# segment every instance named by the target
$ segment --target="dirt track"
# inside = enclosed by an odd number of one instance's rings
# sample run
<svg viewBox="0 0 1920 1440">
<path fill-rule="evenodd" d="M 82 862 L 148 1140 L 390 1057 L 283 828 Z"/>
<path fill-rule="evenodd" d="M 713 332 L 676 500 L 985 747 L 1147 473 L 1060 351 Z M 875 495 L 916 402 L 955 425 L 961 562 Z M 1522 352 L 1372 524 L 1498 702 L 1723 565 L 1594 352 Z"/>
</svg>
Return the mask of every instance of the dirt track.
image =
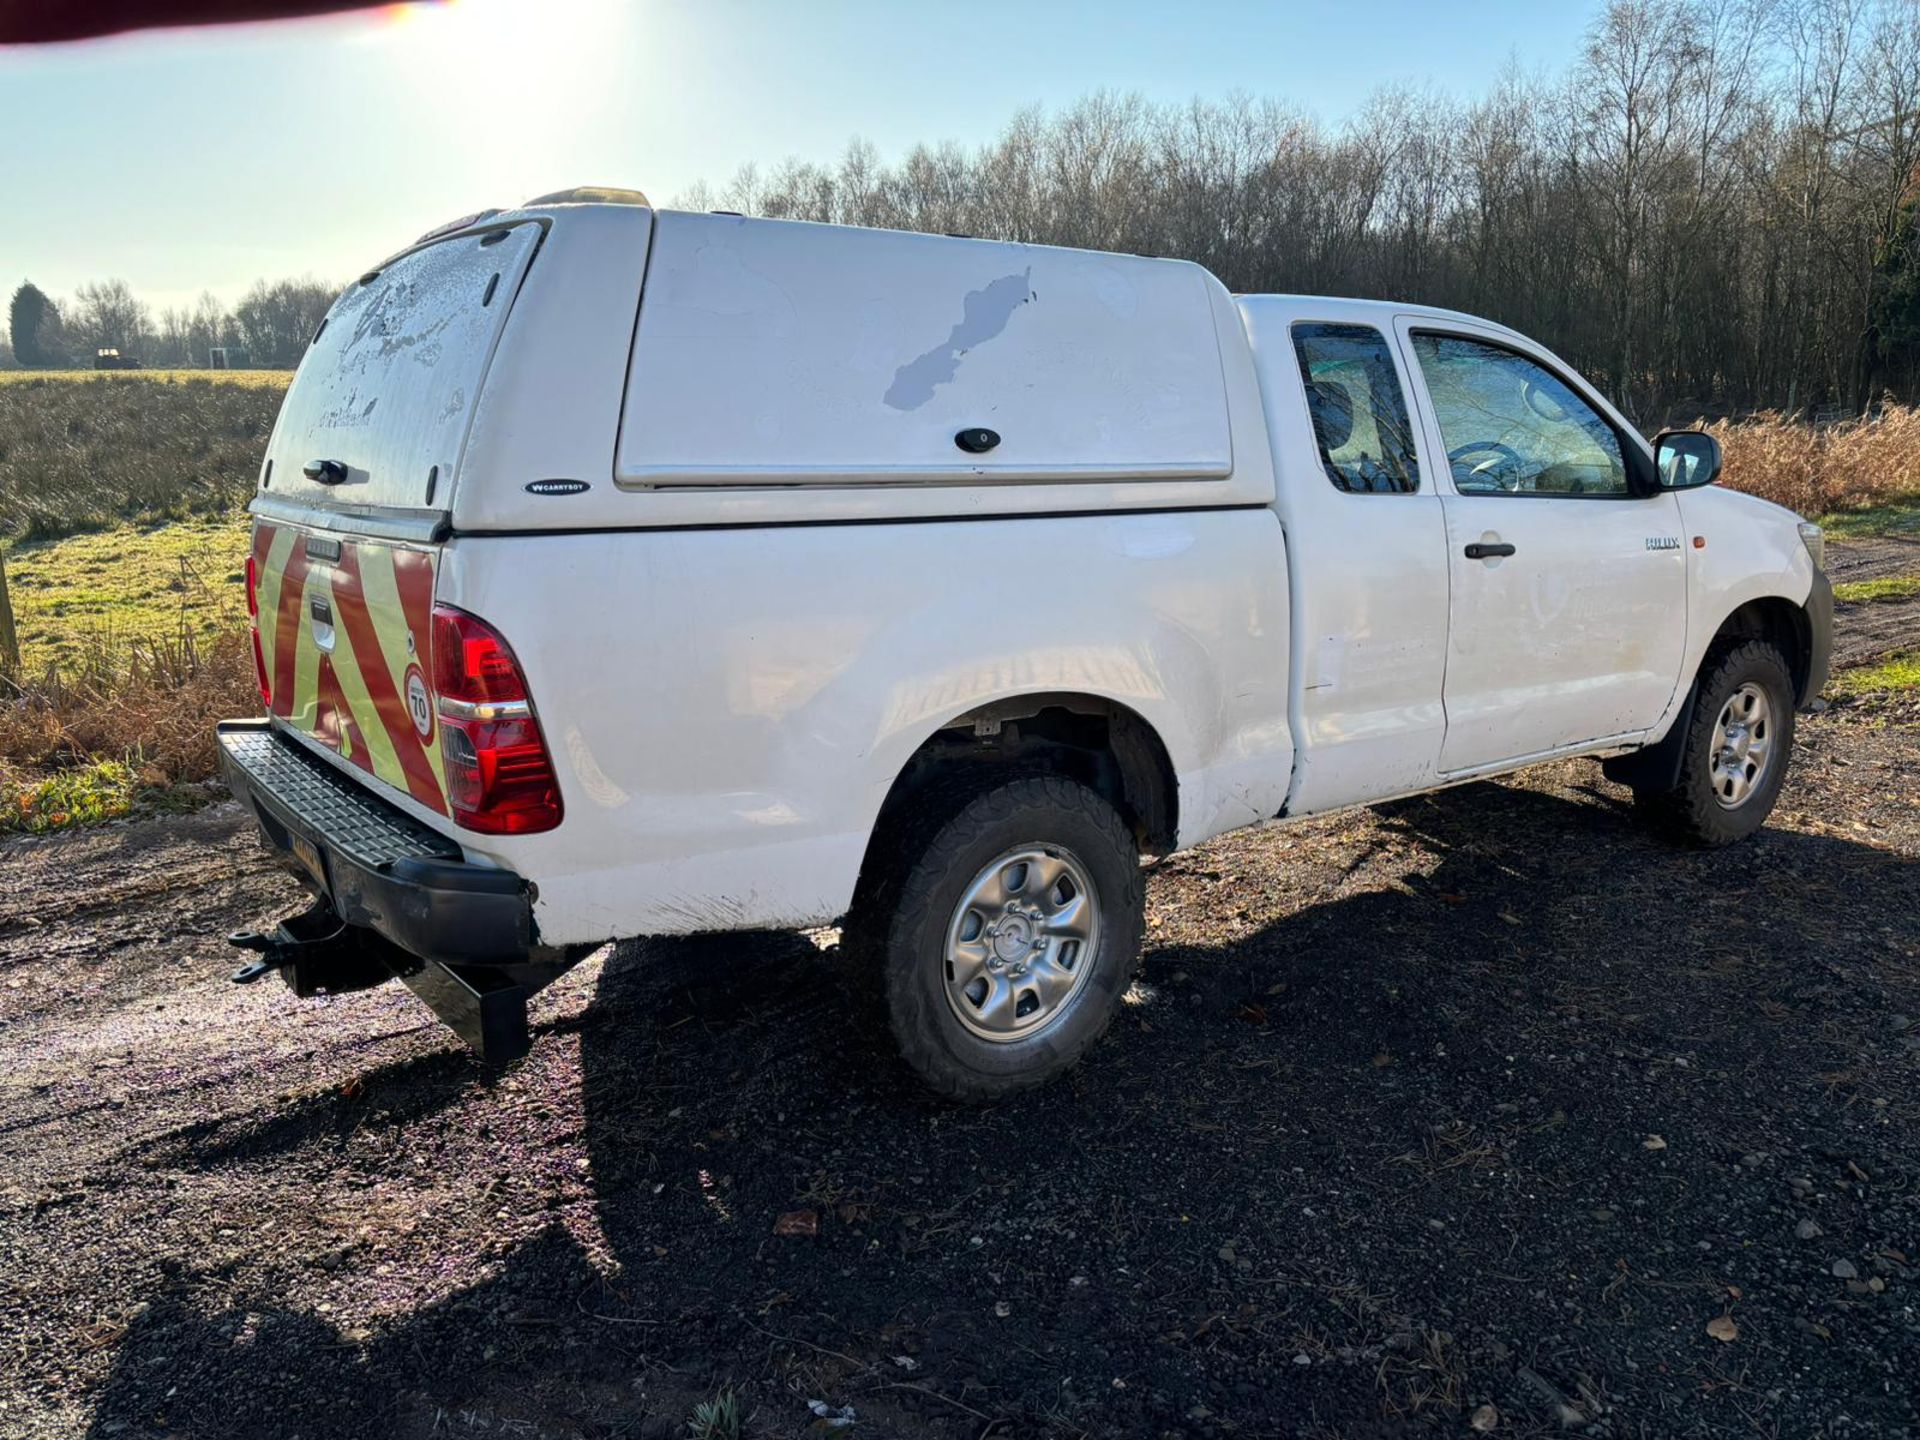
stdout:
<svg viewBox="0 0 1920 1440">
<path fill-rule="evenodd" d="M 1234 836 L 1163 865 L 1150 886 L 1150 945 L 1135 1003 L 1071 1082 L 997 1111 L 957 1110 L 920 1097 L 864 1022 L 859 982 L 832 950 L 795 936 L 636 945 L 588 963 L 541 999 L 536 1053 L 491 1085 L 402 989 L 297 1003 L 275 984 L 230 988 L 224 932 L 275 918 L 296 899 L 230 806 L 0 850 L 0 1436 L 680 1436 L 693 1401 L 734 1385 L 759 1437 L 805 1434 L 811 1398 L 856 1408 L 858 1435 L 1459 1434 L 1490 1403 L 1502 1434 L 1896 1436 L 1920 1430 L 1920 709 L 1911 702 L 1804 720 L 1793 776 L 1769 830 L 1716 855 L 1674 852 L 1645 836 L 1592 764 L 1572 764 L 1372 812 Z M 777 1218 L 814 1212 L 816 1238 L 775 1237 Z"/>
<path fill-rule="evenodd" d="M 1901 601 L 1883 601 L 1837 606 L 1835 644 L 1835 665 L 1861 664 L 1889 652 L 1920 644 L 1920 598 Z M 1920 575 L 1920 536 L 1886 536 L 1867 540 L 1832 543 L 1829 548 L 1829 575 L 1835 585 L 1889 577 Z"/>
</svg>

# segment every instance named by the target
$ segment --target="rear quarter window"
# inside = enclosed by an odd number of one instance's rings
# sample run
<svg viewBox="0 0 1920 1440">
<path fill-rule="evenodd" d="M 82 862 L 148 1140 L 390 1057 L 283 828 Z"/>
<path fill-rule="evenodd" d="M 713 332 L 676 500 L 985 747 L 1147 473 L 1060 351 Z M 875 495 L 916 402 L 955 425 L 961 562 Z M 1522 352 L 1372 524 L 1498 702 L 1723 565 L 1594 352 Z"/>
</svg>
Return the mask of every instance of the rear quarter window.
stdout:
<svg viewBox="0 0 1920 1440">
<path fill-rule="evenodd" d="M 1419 469 L 1405 399 L 1391 353 L 1380 330 L 1353 324 L 1310 323 L 1294 325 L 1292 335 L 1319 456 L 1326 476 L 1336 488 L 1349 493 L 1415 493 L 1419 488 Z"/>
</svg>

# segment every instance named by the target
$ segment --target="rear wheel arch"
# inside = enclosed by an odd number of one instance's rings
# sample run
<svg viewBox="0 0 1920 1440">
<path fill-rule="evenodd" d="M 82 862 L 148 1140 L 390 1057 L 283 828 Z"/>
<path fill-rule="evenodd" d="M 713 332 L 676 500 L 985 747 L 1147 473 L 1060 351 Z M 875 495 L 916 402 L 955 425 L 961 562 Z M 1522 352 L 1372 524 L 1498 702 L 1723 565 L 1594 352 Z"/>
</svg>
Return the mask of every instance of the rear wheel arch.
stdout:
<svg viewBox="0 0 1920 1440">
<path fill-rule="evenodd" d="M 933 790 L 962 789 L 1013 773 L 1058 774 L 1086 785 L 1114 805 L 1145 853 L 1167 853 L 1175 847 L 1178 828 L 1177 776 L 1168 747 L 1155 727 L 1134 709 L 1106 697 L 1072 692 L 1042 692 L 998 699 L 958 714 L 927 736 L 895 775 L 875 820 L 862 873 L 870 873 L 878 839 Z"/>
</svg>

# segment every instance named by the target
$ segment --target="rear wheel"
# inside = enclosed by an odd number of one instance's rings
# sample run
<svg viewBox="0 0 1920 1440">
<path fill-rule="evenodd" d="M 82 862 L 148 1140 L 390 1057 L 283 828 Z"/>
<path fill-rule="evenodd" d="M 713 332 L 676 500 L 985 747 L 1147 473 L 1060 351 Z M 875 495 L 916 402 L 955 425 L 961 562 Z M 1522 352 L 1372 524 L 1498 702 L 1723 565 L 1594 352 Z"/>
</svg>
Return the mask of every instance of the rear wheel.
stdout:
<svg viewBox="0 0 1920 1440">
<path fill-rule="evenodd" d="M 1692 711 L 1681 723 L 1688 725 L 1678 783 L 1668 790 L 1635 789 L 1636 802 L 1662 830 L 1688 843 L 1708 847 L 1727 845 L 1756 831 L 1770 815 L 1786 775 L 1794 733 L 1793 683 L 1786 661 L 1775 645 L 1753 639 L 1711 654 L 1703 670 Z"/>
<path fill-rule="evenodd" d="M 901 836 L 887 875 L 875 877 L 872 901 L 859 916 L 870 942 L 878 938 L 889 1020 L 905 1062 L 933 1089 L 956 1098 L 986 1101 L 1042 1083 L 1069 1069 L 1105 1030 L 1130 982 L 1141 944 L 1143 889 L 1135 840 L 1111 804 L 1091 789 L 1059 776 L 1031 776 L 972 791 Z"/>
</svg>

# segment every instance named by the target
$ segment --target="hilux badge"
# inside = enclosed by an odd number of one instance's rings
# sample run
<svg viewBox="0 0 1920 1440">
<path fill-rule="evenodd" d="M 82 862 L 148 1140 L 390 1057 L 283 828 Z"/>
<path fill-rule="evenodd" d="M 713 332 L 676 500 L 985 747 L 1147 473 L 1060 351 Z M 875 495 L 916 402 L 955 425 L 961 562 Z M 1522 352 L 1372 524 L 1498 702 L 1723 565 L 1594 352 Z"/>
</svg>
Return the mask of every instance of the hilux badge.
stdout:
<svg viewBox="0 0 1920 1440">
<path fill-rule="evenodd" d="M 1672 537 L 1656 536 L 1647 538 L 1645 543 L 1648 550 L 1653 551 L 1676 550 L 1682 546 L 1678 537 Z"/>
</svg>

